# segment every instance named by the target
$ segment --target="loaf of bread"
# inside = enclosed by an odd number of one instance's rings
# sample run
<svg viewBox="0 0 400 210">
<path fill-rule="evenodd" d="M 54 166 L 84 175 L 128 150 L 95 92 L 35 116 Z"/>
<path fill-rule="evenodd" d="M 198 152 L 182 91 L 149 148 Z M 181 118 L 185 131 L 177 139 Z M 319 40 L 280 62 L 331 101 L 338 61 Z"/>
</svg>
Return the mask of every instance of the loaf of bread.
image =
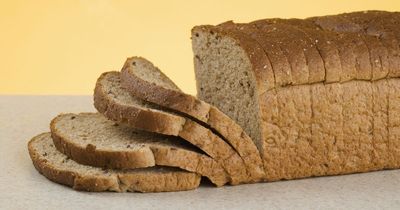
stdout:
<svg viewBox="0 0 400 210">
<path fill-rule="evenodd" d="M 192 43 L 194 55 L 195 73 L 199 98 L 217 107 L 240 124 L 253 140 L 262 156 L 267 180 L 276 180 L 328 175 L 344 174 L 396 168 L 400 168 L 400 82 L 398 78 L 400 74 L 400 13 L 392 12 L 369 11 L 304 19 L 266 19 L 244 24 L 239 24 L 229 21 L 216 26 L 206 25 L 192 28 Z"/>
<path fill-rule="evenodd" d="M 44 133 L 33 138 L 27 145 L 35 168 L 52 181 L 73 187 L 78 190 L 123 192 L 128 191 L 153 192 L 187 190 L 198 187 L 202 175 L 208 178 L 217 186 L 239 184 L 318 176 L 343 174 L 400 168 L 400 12 L 369 11 L 302 19 L 267 19 L 244 23 L 225 22 L 216 26 L 208 25 L 194 27 L 192 33 L 195 73 L 197 84 L 198 98 L 182 92 L 171 80 L 149 61 L 140 57 L 129 57 L 120 72 L 105 72 L 98 78 L 94 92 L 94 106 L 100 113 L 61 114 L 52 121 L 50 127 L 51 133 Z"/>
</svg>

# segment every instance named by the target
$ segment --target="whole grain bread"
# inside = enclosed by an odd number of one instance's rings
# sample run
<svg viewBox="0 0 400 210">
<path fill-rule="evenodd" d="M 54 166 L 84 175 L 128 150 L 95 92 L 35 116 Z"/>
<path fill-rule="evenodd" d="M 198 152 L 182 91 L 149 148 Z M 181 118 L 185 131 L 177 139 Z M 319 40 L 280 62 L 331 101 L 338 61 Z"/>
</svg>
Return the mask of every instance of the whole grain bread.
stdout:
<svg viewBox="0 0 400 210">
<path fill-rule="evenodd" d="M 398 91 L 400 54 L 399 45 L 400 32 L 399 28 L 400 12 L 367 11 L 361 12 L 304 19 L 287 20 L 279 19 L 254 21 L 248 24 L 238 24 L 229 22 L 216 26 L 197 26 L 192 31 L 192 39 L 197 87 L 199 98 L 217 107 L 242 126 L 256 144 L 263 159 L 265 172 L 268 180 L 288 179 L 315 176 L 353 173 L 400 167 L 400 142 L 398 136 L 398 118 L 400 111 L 397 106 L 400 96 Z M 316 45 L 300 51 L 297 46 Z M 308 69 L 308 81 L 303 76 L 307 74 L 303 69 Z M 294 31 L 299 36 L 285 35 Z M 270 79 L 271 72 L 274 80 Z M 263 57 L 267 59 L 254 59 Z M 300 61 L 302 57 L 306 62 Z"/>
<path fill-rule="evenodd" d="M 209 129 L 194 121 L 168 111 L 156 105 L 151 104 L 129 94 L 121 85 L 120 76 L 120 72 L 106 72 L 101 75 L 97 81 L 94 96 L 94 105 L 100 113 L 104 114 L 108 118 L 118 123 L 139 129 L 151 132 L 174 136 L 178 136 L 194 145 L 206 153 L 216 161 L 221 164 L 228 174 L 232 185 L 243 183 L 251 182 L 251 178 L 247 172 L 243 161 L 232 147 Z"/>
<path fill-rule="evenodd" d="M 73 160 L 81 164 L 104 168 L 123 169 L 130 169 L 150 167 L 157 165 L 161 166 L 178 167 L 187 171 L 194 172 L 206 177 L 217 186 L 221 186 L 228 182 L 228 177 L 221 165 L 188 143 L 177 138 L 168 136 L 141 131 L 121 125 L 107 119 L 102 115 L 98 113 L 81 113 L 79 114 L 61 114 L 52 120 L 50 128 L 54 144 L 58 150 Z"/>
<path fill-rule="evenodd" d="M 127 59 L 121 73 L 121 84 L 124 87 L 136 97 L 185 114 L 209 126 L 222 136 L 238 153 L 244 161 L 253 181 L 255 182 L 263 179 L 265 175 L 260 155 L 254 143 L 250 138 L 236 122 L 231 119 L 217 108 L 209 104 L 181 91 L 174 83 L 155 66 L 149 61 L 140 57 L 132 57 Z"/>
<path fill-rule="evenodd" d="M 123 171 L 103 169 L 79 164 L 70 159 L 56 149 L 52 141 L 50 133 L 43 133 L 33 138 L 29 141 L 28 146 L 29 153 L 35 167 L 38 171 L 50 180 L 57 183 L 69 186 L 76 190 L 93 191 L 138 192 L 154 192 L 177 191 L 190 190 L 198 187 L 201 179 L 200 175 L 174 168 L 164 167 L 153 167 L 141 169 L 125 170 Z"/>
</svg>

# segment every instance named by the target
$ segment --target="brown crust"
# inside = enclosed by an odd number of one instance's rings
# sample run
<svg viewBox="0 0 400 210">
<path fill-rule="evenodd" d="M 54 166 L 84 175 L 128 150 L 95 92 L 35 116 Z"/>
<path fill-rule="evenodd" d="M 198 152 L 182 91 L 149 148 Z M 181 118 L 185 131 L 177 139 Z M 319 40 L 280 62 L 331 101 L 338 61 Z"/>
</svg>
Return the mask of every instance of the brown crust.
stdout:
<svg viewBox="0 0 400 210">
<path fill-rule="evenodd" d="M 228 182 L 228 176 L 221 166 L 211 158 L 205 155 L 197 153 L 193 151 L 161 145 L 159 146 L 144 144 L 140 151 L 135 150 L 123 151 L 110 151 L 97 149 L 95 145 L 88 144 L 87 147 L 80 146 L 69 140 L 65 137 L 57 130 L 55 125 L 60 115 L 51 121 L 50 127 L 52 139 L 54 144 L 58 150 L 73 160 L 81 164 L 104 168 L 121 169 L 128 169 L 143 168 L 158 165 L 176 167 L 192 172 L 194 172 L 206 177 L 217 186 L 222 186 Z"/>
<path fill-rule="evenodd" d="M 259 33 L 264 39 L 260 41 L 269 40 L 273 40 L 274 44 L 280 46 L 282 51 L 285 55 L 289 62 L 290 66 L 291 76 L 291 80 L 289 84 L 294 84 L 292 85 L 300 84 L 309 83 L 309 71 L 308 66 L 304 52 L 305 46 L 303 34 L 299 33 L 293 26 L 287 24 L 283 24 L 278 22 L 274 24 L 265 24 L 265 22 L 260 23 L 258 22 L 253 22 L 248 25 L 255 25 L 257 29 L 256 33 Z"/>
<path fill-rule="evenodd" d="M 368 72 L 362 73 L 362 71 L 357 71 L 360 75 L 356 78 L 361 79 L 360 77 L 364 76 L 364 80 L 365 79 L 370 80 L 375 80 L 383 78 L 388 74 L 388 66 L 384 63 L 388 63 L 384 60 L 388 61 L 383 57 L 387 56 L 387 51 L 383 45 L 379 41 L 376 37 L 372 36 L 368 36 L 361 32 L 363 31 L 362 26 L 353 21 L 350 17 L 345 14 L 341 16 L 343 20 L 350 24 L 355 26 L 358 37 L 362 40 L 367 48 L 366 54 L 368 54 L 369 59 L 369 63 L 370 67 Z M 379 58 L 382 56 L 383 60 Z M 368 58 L 364 61 L 367 62 Z"/>
<path fill-rule="evenodd" d="M 103 176 L 105 177 L 88 175 L 66 170 L 60 170 L 56 168 L 44 158 L 43 159 L 34 148 L 33 145 L 37 139 L 45 135 L 51 135 L 48 133 L 43 133 L 34 137 L 28 142 L 28 150 L 33 163 L 38 172 L 40 173 L 50 180 L 60 184 L 69 186 L 76 190 L 99 192 L 104 191 L 127 192 L 125 191 L 150 192 L 179 191 L 195 189 L 199 186 L 200 180 L 200 176 L 194 173 L 184 172 L 172 172 L 168 174 L 161 174 L 154 176 L 150 176 L 147 174 L 136 173 L 136 174 L 117 173 L 113 176 Z M 179 181 L 172 182 L 168 182 L 172 177 Z M 160 185 L 160 180 L 165 180 L 165 182 Z"/>
<path fill-rule="evenodd" d="M 367 35 L 364 30 L 360 30 L 359 32 L 367 45 L 369 49 L 370 55 L 370 60 L 372 67 L 372 80 L 378 80 L 384 78 L 386 78 L 389 73 L 390 66 L 389 65 L 389 54 L 388 50 L 384 44 L 380 40 L 378 36 L 371 35 Z M 359 25 L 361 29 L 368 28 L 363 21 L 364 17 L 356 13 L 352 13 L 349 15 L 344 13 L 343 17 L 352 22 Z"/>
<path fill-rule="evenodd" d="M 321 60 L 322 59 L 324 67 L 320 67 L 320 70 L 323 70 L 323 77 L 315 77 L 315 79 L 310 79 L 309 83 L 319 82 L 340 81 L 340 74 L 342 68 L 338 50 L 336 44 L 332 38 L 332 36 L 323 31 L 319 30 L 317 26 L 310 20 L 292 19 L 287 20 L 283 19 L 279 20 L 289 24 L 290 24 L 305 32 L 311 39 L 311 44 L 316 46 L 319 56 L 309 56 L 308 62 L 311 63 L 318 62 L 320 56 Z M 317 66 L 314 68 L 318 68 Z"/>
<path fill-rule="evenodd" d="M 317 46 L 318 42 L 318 38 L 315 38 L 315 35 L 306 30 L 309 27 L 306 21 L 299 19 L 263 19 L 265 20 L 260 20 L 252 22 L 252 24 L 256 24 L 260 28 L 264 27 L 267 25 L 274 25 L 278 23 L 282 25 L 286 25 L 290 26 L 290 30 L 294 32 L 295 38 L 291 39 L 294 40 L 300 39 L 301 47 L 304 53 L 308 68 L 309 72 L 308 77 L 308 83 L 312 83 L 324 81 L 325 77 L 325 67 L 323 59 L 321 55 L 320 51 Z M 269 49 L 264 49 L 267 51 Z"/>
<path fill-rule="evenodd" d="M 257 42 L 264 45 L 263 47 L 271 61 L 276 82 L 275 88 L 281 87 L 291 84 L 290 75 L 295 78 L 293 80 L 293 85 L 311 84 L 315 82 L 322 82 L 327 83 L 342 82 L 354 80 L 365 80 L 369 81 L 386 78 L 396 77 L 400 74 L 397 68 L 400 64 L 398 55 L 400 50 L 397 44 L 400 37 L 399 30 L 396 24 L 396 18 L 400 19 L 397 12 L 368 11 L 328 16 L 310 18 L 296 21 L 305 23 L 296 27 L 300 30 L 302 30 L 307 34 L 312 34 L 315 39 L 328 41 L 330 45 L 320 44 L 321 48 L 334 52 L 337 47 L 341 60 L 337 60 L 336 54 L 330 59 L 327 52 L 321 55 L 325 62 L 326 74 L 324 81 L 305 81 L 298 79 L 294 71 L 285 77 L 283 66 L 287 65 L 285 59 L 274 59 L 272 51 L 277 50 L 270 47 L 265 43 L 274 42 L 275 46 L 279 42 L 271 31 L 261 31 L 263 38 L 258 35 L 254 34 L 251 28 L 251 24 L 256 24 L 262 28 L 264 22 L 270 22 L 272 27 L 284 27 L 290 25 L 294 26 L 291 19 L 277 19 L 276 23 L 272 23 L 275 19 L 260 20 L 247 24 L 237 24 L 229 22 L 230 25 L 236 25 L 237 29 L 253 39 L 257 39 Z M 218 32 L 237 39 L 240 45 L 244 43 L 243 39 L 238 39 L 229 30 L 224 27 L 220 27 Z M 271 83 L 265 79 L 262 79 L 263 72 L 258 69 L 254 68 L 258 83 Z M 283 50 L 287 48 L 291 53 L 297 44 L 302 47 L 302 41 L 299 37 L 293 44 L 283 46 Z M 309 56 L 308 63 L 313 63 L 322 58 L 318 56 Z M 208 28 L 217 31 L 217 26 L 206 26 L 197 26 L 192 30 L 197 30 L 200 28 Z M 250 56 L 255 50 L 243 47 Z M 302 56 L 302 52 L 298 51 L 298 53 L 289 57 L 293 58 Z M 258 87 L 259 95 L 262 95 L 264 89 Z M 304 81 L 296 84 L 295 80 Z M 283 35 L 287 38 L 291 35 Z M 388 68 L 391 70 L 386 74 Z"/>
<path fill-rule="evenodd" d="M 366 36 L 375 37 L 386 48 L 387 52 L 387 58 L 383 58 L 384 54 L 381 55 L 382 64 L 386 64 L 385 60 L 387 59 L 387 64 L 389 69 L 388 73 L 382 78 L 391 78 L 400 76 L 400 57 L 399 53 L 400 33 L 398 27 L 398 23 L 396 24 L 396 19 L 400 13 L 396 12 L 369 11 L 367 16 L 363 12 L 349 13 L 345 15 L 349 16 L 353 21 L 362 26 L 364 30 L 360 31 L 366 34 Z"/>
<path fill-rule="evenodd" d="M 229 28 L 228 23 L 224 23 L 220 25 L 222 31 L 228 31 L 231 33 L 239 33 L 239 35 L 231 38 L 236 38 L 239 45 L 243 45 L 240 43 L 247 43 L 250 39 L 254 41 L 259 47 L 262 51 L 256 51 L 252 50 L 252 44 L 243 49 L 249 54 L 264 54 L 266 61 L 257 59 L 255 56 L 251 57 L 249 56 L 250 61 L 253 63 L 253 68 L 256 68 L 258 66 L 262 66 L 267 67 L 258 71 L 254 71 L 256 80 L 258 84 L 271 83 L 267 80 L 264 80 L 260 75 L 266 74 L 269 72 L 273 73 L 274 82 L 273 86 L 269 85 L 267 89 L 258 89 L 258 95 L 262 95 L 262 93 L 274 88 L 284 86 L 291 84 L 292 80 L 292 76 L 289 62 L 286 56 L 279 45 L 275 44 L 274 39 L 275 38 L 267 39 L 264 38 L 265 35 L 260 33 L 258 29 L 255 24 L 236 24 L 232 22 L 229 22 Z M 246 39 L 242 37 L 249 37 Z"/>
<path fill-rule="evenodd" d="M 240 126 L 217 108 L 195 97 L 176 90 L 168 89 L 153 83 L 148 82 L 135 75 L 129 65 L 136 59 L 143 59 L 145 58 L 132 57 L 127 60 L 121 72 L 121 80 L 124 87 L 134 95 L 145 100 L 189 115 L 207 124 L 221 134 L 239 154 L 245 163 L 253 181 L 258 181 L 263 179 L 265 175 L 260 155 L 255 145 L 251 139 L 243 130 Z"/>
<path fill-rule="evenodd" d="M 340 16 L 325 16 L 323 17 L 318 17 L 310 19 L 324 31 L 332 35 L 332 39 L 338 40 L 338 48 L 342 55 L 341 58 L 343 64 L 342 73 L 340 79 L 341 82 L 350 81 L 355 79 L 366 80 L 371 80 L 372 76 L 371 66 L 369 56 L 369 52 L 367 47 L 364 41 L 361 37 L 359 33 L 356 32 L 360 30 L 358 25 L 350 22 Z M 346 63 L 346 58 L 349 65 L 345 65 Z"/>
<path fill-rule="evenodd" d="M 116 103 L 114 100 L 110 99 L 104 91 L 101 82 L 104 77 L 108 74 L 120 74 L 117 72 L 106 72 L 101 75 L 96 85 L 94 97 L 94 104 L 98 111 L 111 120 L 136 128 L 151 132 L 181 137 L 185 140 L 195 145 L 221 164 L 230 176 L 230 184 L 234 185 L 244 183 L 250 182 L 250 178 L 245 169 L 243 161 L 230 145 L 216 135 L 210 130 L 204 127 L 199 124 L 181 116 L 169 114 L 160 110 L 155 111 L 152 109 L 141 109 L 137 107 L 126 105 Z M 140 119 L 136 113 L 140 113 Z M 174 125 L 171 129 L 171 125 Z"/>
</svg>

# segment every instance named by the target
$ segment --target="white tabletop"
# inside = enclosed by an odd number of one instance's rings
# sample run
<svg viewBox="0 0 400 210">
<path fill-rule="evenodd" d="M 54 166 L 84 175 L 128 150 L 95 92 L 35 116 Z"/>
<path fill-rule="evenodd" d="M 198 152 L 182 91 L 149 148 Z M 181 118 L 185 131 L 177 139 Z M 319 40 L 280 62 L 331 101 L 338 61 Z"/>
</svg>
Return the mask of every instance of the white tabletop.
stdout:
<svg viewBox="0 0 400 210">
<path fill-rule="evenodd" d="M 47 131 L 50 120 L 60 112 L 77 112 L 94 111 L 91 96 L 0 96 L 0 209 L 101 209 L 246 209 L 400 209 L 400 170 L 396 170 L 359 174 L 305 179 L 299 180 L 216 188 L 202 185 L 198 190 L 172 193 L 96 193 L 78 192 L 64 186 L 53 183 L 42 176 L 34 169 L 27 151 L 27 142 L 33 136 L 39 133 Z"/>
</svg>

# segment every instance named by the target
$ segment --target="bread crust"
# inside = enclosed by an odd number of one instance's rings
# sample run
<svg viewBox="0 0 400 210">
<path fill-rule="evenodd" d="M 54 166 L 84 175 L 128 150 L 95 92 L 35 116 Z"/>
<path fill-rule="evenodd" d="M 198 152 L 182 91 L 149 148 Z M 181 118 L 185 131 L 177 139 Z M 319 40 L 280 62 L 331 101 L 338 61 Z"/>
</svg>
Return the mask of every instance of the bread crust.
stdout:
<svg viewBox="0 0 400 210">
<path fill-rule="evenodd" d="M 396 13 L 376 11 L 363 12 L 348 13 L 337 15 L 307 18 L 303 20 L 297 19 L 270 19 L 260 20 L 247 24 L 238 24 L 231 21 L 223 23 L 217 26 L 206 25 L 193 27 L 192 31 L 203 29 L 205 31 L 214 30 L 222 35 L 226 35 L 237 40 L 239 45 L 244 45 L 246 38 L 239 38 L 231 33 L 233 29 L 255 40 L 262 45 L 268 56 L 273 69 L 272 69 L 276 82 L 275 88 L 283 87 L 292 84 L 291 76 L 287 73 L 281 74 L 279 69 L 287 69 L 287 62 L 282 55 L 280 59 L 274 59 L 272 55 L 279 53 L 276 48 L 271 47 L 270 42 L 279 43 L 278 39 L 274 38 L 272 31 L 261 29 L 265 27 L 284 26 L 290 26 L 295 27 L 300 30 L 318 40 L 317 46 L 320 46 L 320 52 L 327 51 L 329 52 L 321 54 L 326 67 L 331 66 L 327 71 L 324 80 L 318 81 L 311 80 L 298 83 L 292 85 L 300 85 L 311 84 L 317 82 L 329 83 L 356 80 L 365 80 L 370 81 L 379 79 L 395 77 L 400 66 L 398 52 L 400 51 L 398 43 L 400 37 L 399 33 L 395 32 L 400 30 L 395 24 Z M 260 68 L 253 67 L 258 83 L 271 83 L 271 81 L 265 79 L 266 71 L 260 71 Z M 254 54 L 254 47 L 242 47 L 249 55 Z M 316 62 L 322 58 L 318 56 L 310 57 L 306 63 Z M 383 72 L 376 72 L 371 69 L 373 68 L 377 70 L 381 67 L 374 67 L 375 62 L 383 66 Z M 261 84 L 257 84 L 260 96 L 264 90 L 270 90 L 270 88 L 260 88 Z M 260 34 L 254 34 L 257 32 L 252 25 L 257 25 Z M 390 65 L 390 70 L 389 74 L 385 75 L 386 70 Z M 374 47 L 379 47 L 378 52 L 373 52 Z M 376 57 L 380 54 L 381 60 L 376 61 Z M 340 58 L 338 61 L 336 51 L 339 52 Z M 266 63 L 253 60 L 252 63 Z M 303 53 L 299 51 L 297 56 L 302 56 Z M 370 39 L 377 36 L 378 40 Z M 282 75 L 286 75 L 286 82 Z M 300 44 L 300 38 L 296 41 Z M 320 40 L 326 42 L 321 44 Z M 291 52 L 290 45 L 287 45 Z M 332 58 L 328 57 L 332 54 Z"/>
<path fill-rule="evenodd" d="M 378 78 L 389 78 L 398 77 L 400 74 L 400 68 L 399 47 L 400 35 L 397 22 L 399 13 L 397 12 L 367 11 L 369 12 L 360 12 L 348 13 L 342 14 L 342 16 L 359 25 L 363 30 L 359 31 L 359 33 L 363 34 L 367 37 L 371 37 L 377 39 L 387 51 L 387 54 L 382 53 L 379 57 L 380 58 L 377 63 L 380 63 L 384 69 L 382 74 L 384 74 Z M 388 66 L 389 70 L 385 70 L 385 66 Z"/>
<path fill-rule="evenodd" d="M 259 181 L 265 178 L 264 171 L 260 155 L 255 145 L 251 139 L 243 130 L 239 125 L 217 108 L 191 95 L 183 93 L 183 92 L 171 89 L 147 81 L 134 73 L 134 66 L 131 66 L 131 63 L 140 61 L 151 63 L 140 56 L 127 59 L 121 73 L 121 81 L 123 86 L 134 95 L 142 99 L 159 105 L 188 115 L 206 124 L 215 130 L 224 137 L 224 138 L 239 154 L 243 160 L 254 182 Z"/>
<path fill-rule="evenodd" d="M 111 150 L 98 149 L 96 145 L 90 144 L 84 146 L 74 143 L 74 140 L 70 139 L 61 131 L 56 128 L 56 124 L 67 114 L 61 114 L 52 120 L 50 127 L 52 139 L 54 144 L 58 150 L 73 160 L 81 164 L 104 168 L 119 169 L 130 169 L 150 167 L 158 165 L 165 166 L 176 167 L 205 176 L 213 183 L 217 186 L 222 186 L 228 182 L 228 177 L 221 165 L 216 162 L 211 158 L 206 155 L 194 152 L 187 149 L 172 147 L 174 146 L 147 144 L 141 143 L 142 147 L 138 150 Z M 71 116 L 88 115 L 95 115 L 95 113 L 81 113 L 76 115 L 74 114 Z"/>
<path fill-rule="evenodd" d="M 151 132 L 175 136 L 178 136 L 196 146 L 222 165 L 230 177 L 230 184 L 234 185 L 251 182 L 243 161 L 233 148 L 210 130 L 195 122 L 187 118 L 165 112 L 164 111 L 116 103 L 116 101 L 109 97 L 108 97 L 102 84 L 103 79 L 108 75 L 115 76 L 119 76 L 120 72 L 106 72 L 100 76 L 96 85 L 94 97 L 94 105 L 100 113 L 104 114 L 109 119 L 129 126 Z"/>
<path fill-rule="evenodd" d="M 288 24 L 284 24 L 277 22 L 273 24 L 265 24 L 265 22 L 260 23 L 258 22 L 253 22 L 248 25 L 254 25 L 257 29 L 256 33 L 259 33 L 262 38 L 260 41 L 263 42 L 267 39 L 269 40 L 273 40 L 274 44 L 280 46 L 281 50 L 285 55 L 290 65 L 291 81 L 286 85 L 290 85 L 303 84 L 309 82 L 309 70 L 305 55 L 304 50 L 308 46 L 305 46 L 303 34 L 298 32 L 294 27 Z"/>
<path fill-rule="evenodd" d="M 259 28 L 267 27 L 269 25 L 273 26 L 277 24 L 290 26 L 290 30 L 296 33 L 291 34 L 298 38 L 292 38 L 292 40 L 301 39 L 300 45 L 304 54 L 308 68 L 309 73 L 308 74 L 308 83 L 313 83 L 323 81 L 325 77 L 326 71 L 325 72 L 324 62 L 320 51 L 317 46 L 319 40 L 306 30 L 309 26 L 304 20 L 296 19 L 263 19 L 249 23 L 255 25 Z M 266 51 L 270 51 L 267 47 Z M 264 42 L 266 39 L 260 41 Z"/>
<path fill-rule="evenodd" d="M 275 44 L 276 39 L 272 36 L 271 39 L 265 39 L 264 34 L 260 33 L 259 28 L 254 24 L 237 24 L 230 22 L 229 32 L 234 33 L 240 33 L 240 36 L 236 36 L 239 46 L 243 42 L 249 42 L 244 38 L 240 37 L 247 37 L 257 43 L 262 50 L 259 52 L 252 52 L 251 47 L 250 49 L 244 48 L 248 53 L 264 53 L 264 55 L 268 60 L 270 64 L 275 79 L 275 83 L 272 87 L 268 85 L 269 88 L 264 90 L 260 88 L 258 94 L 277 87 L 284 86 L 291 84 L 293 80 L 292 77 L 293 77 L 291 67 L 288 58 L 280 45 Z M 256 68 L 256 64 L 261 61 L 250 57 L 251 61 Z M 227 30 L 227 24 L 223 23 L 218 26 L 221 26 L 221 30 Z M 264 74 L 269 71 L 262 72 L 269 69 L 269 68 L 259 71 L 260 74 Z M 255 76 L 259 81 L 259 76 L 256 71 Z"/>
<path fill-rule="evenodd" d="M 317 17 L 312 19 L 317 26 L 327 33 L 332 34 L 332 38 L 341 41 L 338 45 L 341 50 L 339 51 L 348 51 L 352 56 L 348 67 L 342 69 L 342 74 L 340 80 L 341 82 L 350 81 L 354 79 L 367 80 L 371 80 L 372 76 L 372 73 L 368 47 L 366 45 L 364 40 L 357 31 L 361 30 L 359 26 L 347 20 L 341 16 L 326 16 L 322 17 Z M 340 59 L 344 61 L 350 57 L 343 55 Z"/>
<path fill-rule="evenodd" d="M 181 171 L 173 171 L 165 173 L 155 173 L 151 174 L 138 172 L 132 173 L 111 172 L 111 174 L 106 176 L 82 174 L 76 171 L 70 170 L 64 170 L 60 169 L 44 157 L 34 148 L 34 144 L 41 138 L 48 138 L 48 141 L 52 141 L 49 133 L 43 133 L 34 137 L 29 141 L 28 146 L 29 153 L 36 170 L 50 180 L 60 184 L 69 186 L 76 190 L 99 192 L 101 191 L 128 192 L 153 192 L 176 191 L 190 190 L 198 187 L 201 179 L 199 174 Z"/>
</svg>

